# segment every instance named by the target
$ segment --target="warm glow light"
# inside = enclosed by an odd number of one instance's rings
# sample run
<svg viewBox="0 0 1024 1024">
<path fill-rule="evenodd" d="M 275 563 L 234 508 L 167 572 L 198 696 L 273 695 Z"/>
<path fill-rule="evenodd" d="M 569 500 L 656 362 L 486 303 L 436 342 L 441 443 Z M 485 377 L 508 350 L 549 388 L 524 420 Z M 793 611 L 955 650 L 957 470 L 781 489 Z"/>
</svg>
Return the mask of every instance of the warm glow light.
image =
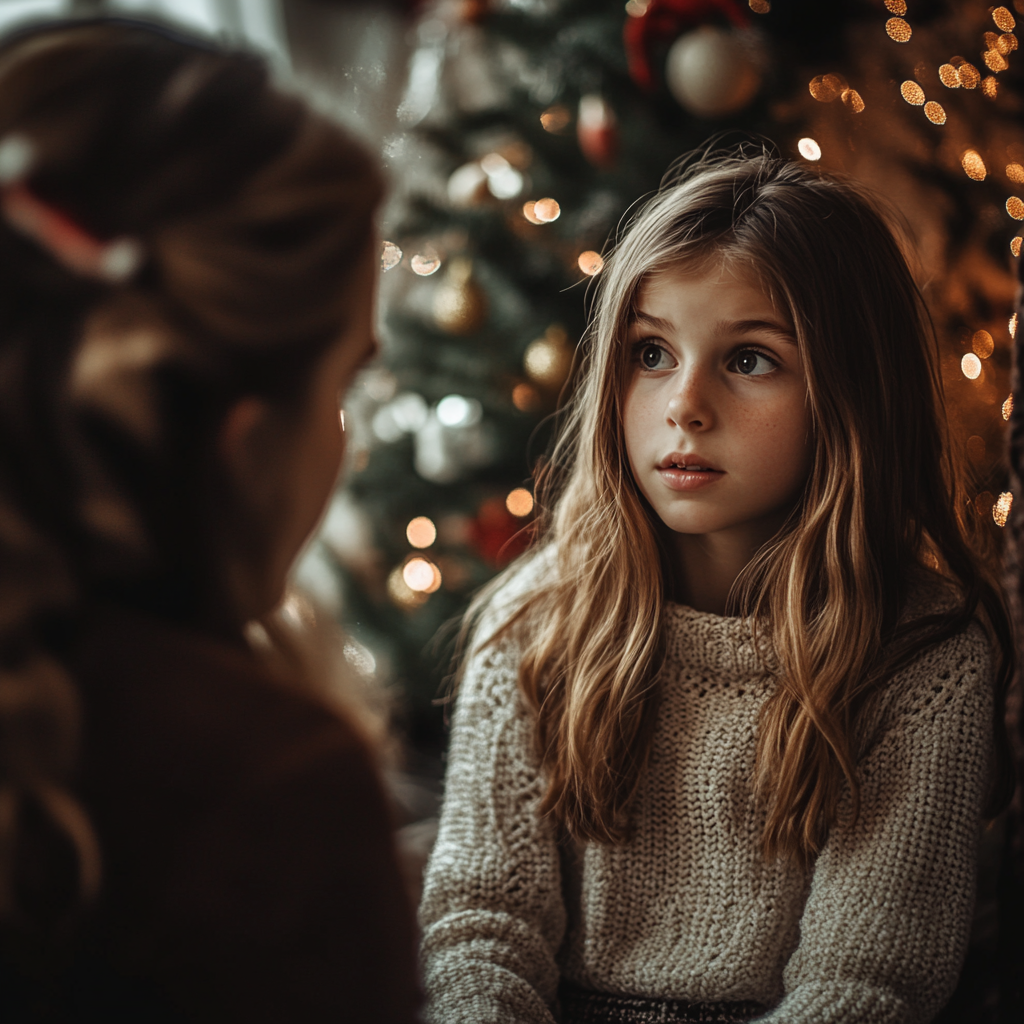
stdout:
<svg viewBox="0 0 1024 1024">
<path fill-rule="evenodd" d="M 999 527 L 1005 527 L 1012 505 L 1013 497 L 1010 492 L 1002 492 L 994 504 L 992 512 L 994 520 Z"/>
<path fill-rule="evenodd" d="M 407 524 L 406 535 L 410 545 L 417 548 L 427 548 L 435 542 L 437 534 L 436 528 L 432 520 L 424 516 L 414 518 Z"/>
<path fill-rule="evenodd" d="M 1011 12 L 1005 6 L 1001 6 L 995 8 L 992 12 L 992 18 L 996 26 L 1003 32 L 1010 32 L 1014 29 L 1016 22 Z"/>
<path fill-rule="evenodd" d="M 1009 319 L 1008 328 L 1011 338 L 1015 338 L 1017 327 L 1018 317 L 1016 311 Z"/>
<path fill-rule="evenodd" d="M 918 83 L 910 80 L 907 80 L 902 83 L 900 91 L 905 101 L 913 105 L 923 105 L 926 97 L 924 91 Z"/>
<path fill-rule="evenodd" d="M 1013 182 L 1019 184 L 1024 183 L 1024 166 L 1018 163 L 1014 162 L 1007 165 L 1005 171 L 1008 178 Z"/>
<path fill-rule="evenodd" d="M 561 132 L 570 123 L 571 115 L 567 107 L 560 105 L 555 105 L 544 111 L 540 116 L 540 120 L 543 128 L 547 131 L 553 133 Z"/>
<path fill-rule="evenodd" d="M 439 256 L 430 249 L 425 252 L 416 254 L 411 258 L 410 265 L 413 271 L 420 276 L 429 276 L 435 273 L 440 267 L 442 262 Z"/>
<path fill-rule="evenodd" d="M 1011 393 L 1003 403 L 1001 408 L 1003 420 L 1009 420 L 1013 410 L 1013 396 Z"/>
<path fill-rule="evenodd" d="M 629 16 L 638 18 L 645 15 L 650 4 L 651 0 L 628 0 L 624 7 Z"/>
<path fill-rule="evenodd" d="M 980 73 L 976 67 L 969 63 L 965 62 L 957 67 L 957 72 L 961 85 L 968 90 L 972 90 L 976 88 L 981 81 L 981 77 Z"/>
<path fill-rule="evenodd" d="M 527 201 L 522 208 L 523 215 L 531 224 L 538 225 L 545 223 L 536 216 L 534 210 L 536 204 L 532 201 Z"/>
<path fill-rule="evenodd" d="M 941 125 L 945 123 L 946 119 L 946 114 L 943 107 L 938 103 L 934 101 L 930 101 L 924 105 L 924 112 L 927 118 L 934 124 Z"/>
<path fill-rule="evenodd" d="M 861 113 L 865 108 L 865 104 L 859 93 L 853 89 L 845 89 L 842 94 L 842 102 L 855 113 Z"/>
<path fill-rule="evenodd" d="M 402 250 L 392 242 L 388 241 L 382 242 L 381 257 L 381 269 L 385 272 L 395 267 L 401 262 L 403 255 Z"/>
<path fill-rule="evenodd" d="M 532 512 L 534 505 L 534 500 L 530 491 L 524 488 L 516 488 L 507 495 L 505 504 L 509 512 L 516 517 L 524 517 L 528 515 Z"/>
<path fill-rule="evenodd" d="M 427 600 L 427 594 L 411 589 L 404 579 L 404 571 L 402 566 L 398 566 L 388 575 L 387 588 L 388 595 L 394 604 L 400 608 L 410 610 L 420 606 Z"/>
<path fill-rule="evenodd" d="M 965 172 L 972 180 L 981 181 L 985 179 L 987 172 L 983 159 L 977 151 L 969 148 L 962 156 L 962 165 Z"/>
<path fill-rule="evenodd" d="M 938 73 L 940 80 L 945 87 L 953 89 L 961 87 L 960 77 L 956 68 L 951 64 L 947 63 L 940 66 Z"/>
<path fill-rule="evenodd" d="M 535 409 L 539 403 L 539 396 L 536 390 L 528 384 L 524 383 L 520 383 L 513 388 L 512 395 L 512 401 L 516 409 L 525 412 Z"/>
<path fill-rule="evenodd" d="M 843 79 L 835 74 L 816 75 L 809 83 L 809 90 L 813 98 L 824 103 L 831 102 L 839 97 L 846 85 Z"/>
<path fill-rule="evenodd" d="M 551 198 L 543 198 L 535 202 L 533 206 L 533 215 L 541 223 L 549 223 L 557 220 L 560 215 L 560 207 L 557 201 Z"/>
<path fill-rule="evenodd" d="M 975 380 L 980 376 L 982 369 L 982 362 L 974 352 L 965 354 L 962 358 L 961 363 L 962 372 L 967 379 Z"/>
<path fill-rule="evenodd" d="M 758 14 L 768 14 L 771 10 L 771 5 L 770 0 L 749 0 L 749 6 L 752 11 Z"/>
<path fill-rule="evenodd" d="M 981 83 L 983 93 L 988 98 L 993 99 L 997 96 L 998 90 L 998 81 L 992 76 L 987 76 Z"/>
<path fill-rule="evenodd" d="M 580 270 L 585 274 L 589 276 L 594 276 L 602 270 L 604 266 L 604 261 L 600 254 L 595 251 L 588 250 L 580 254 L 577 261 Z"/>
<path fill-rule="evenodd" d="M 905 43 L 909 41 L 912 35 L 912 30 L 909 24 L 901 17 L 893 17 L 886 22 L 885 29 L 890 38 L 899 43 Z"/>
<path fill-rule="evenodd" d="M 416 557 L 409 560 L 405 565 L 402 571 L 403 578 L 407 586 L 413 591 L 420 593 L 433 593 L 441 586 L 441 574 L 437 567 L 426 558 Z"/>
<path fill-rule="evenodd" d="M 996 49 L 989 49 L 983 55 L 983 61 L 990 70 L 997 73 L 1007 69 L 1008 64 L 1004 57 Z"/>
<path fill-rule="evenodd" d="M 972 350 L 979 358 L 984 359 L 989 358 L 994 350 L 994 341 L 991 334 L 985 330 L 978 330 L 972 337 Z"/>
<path fill-rule="evenodd" d="M 1011 252 L 1014 257 L 1018 257 L 1021 255 L 1022 245 L 1024 242 L 1024 237 L 1020 236 L 1015 236 L 1010 243 Z"/>
<path fill-rule="evenodd" d="M 996 48 L 1003 56 L 1018 49 L 1019 44 L 1016 36 L 1011 33 L 1005 33 L 999 37 L 996 44 Z"/>
<path fill-rule="evenodd" d="M 907 10 L 907 5 L 905 0 L 885 0 L 885 6 L 890 13 L 892 14 L 901 16 L 906 14 Z"/>
<path fill-rule="evenodd" d="M 1024 219 L 1024 202 L 1018 196 L 1010 196 L 1006 202 L 1006 209 L 1009 215 L 1015 219 L 1020 220 Z"/>
<path fill-rule="evenodd" d="M 813 138 L 806 137 L 799 140 L 797 148 L 801 156 L 810 161 L 816 161 L 820 160 L 822 153 L 819 145 Z"/>
</svg>

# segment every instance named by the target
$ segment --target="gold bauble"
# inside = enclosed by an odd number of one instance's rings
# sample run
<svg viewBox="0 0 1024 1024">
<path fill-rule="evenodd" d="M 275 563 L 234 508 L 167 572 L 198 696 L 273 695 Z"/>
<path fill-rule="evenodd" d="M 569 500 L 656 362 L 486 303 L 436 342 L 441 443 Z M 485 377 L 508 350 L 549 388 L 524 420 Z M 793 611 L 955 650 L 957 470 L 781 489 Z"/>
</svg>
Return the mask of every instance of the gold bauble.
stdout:
<svg viewBox="0 0 1024 1024">
<path fill-rule="evenodd" d="M 473 278 L 471 261 L 463 256 L 451 260 L 445 279 L 435 294 L 433 304 L 434 319 L 438 327 L 450 334 L 463 335 L 475 333 L 482 327 L 487 315 L 488 307 L 486 295 Z"/>
</svg>

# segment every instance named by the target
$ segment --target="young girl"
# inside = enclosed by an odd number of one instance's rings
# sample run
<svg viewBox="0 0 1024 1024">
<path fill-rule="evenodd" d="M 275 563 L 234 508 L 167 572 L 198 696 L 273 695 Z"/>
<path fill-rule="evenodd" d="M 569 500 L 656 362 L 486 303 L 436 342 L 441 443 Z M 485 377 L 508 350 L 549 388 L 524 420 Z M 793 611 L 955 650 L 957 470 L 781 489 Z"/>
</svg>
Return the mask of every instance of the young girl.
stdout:
<svg viewBox="0 0 1024 1024">
<path fill-rule="evenodd" d="M 412 1024 L 417 1009 L 413 925 L 391 842 L 389 815 L 370 751 L 355 727 L 313 696 L 298 673 L 272 669 L 246 644 L 244 626 L 278 604 L 290 566 L 332 492 L 344 446 L 338 400 L 358 367 L 375 349 L 371 316 L 377 261 L 373 218 L 382 187 L 374 162 L 338 128 L 272 87 L 262 63 L 137 23 L 97 21 L 43 27 L 0 44 L 0 1018 L 6 1022 L 340 1022 L 350 1020 Z"/>
<path fill-rule="evenodd" d="M 976 845 L 982 813 L 999 808 L 1010 788 L 1000 714 L 1012 656 L 1002 600 L 967 539 L 970 512 L 946 433 L 933 341 L 906 261 L 874 203 L 855 186 L 768 155 L 735 155 L 699 161 L 640 210 L 606 265 L 573 405 L 540 498 L 551 511 L 537 549 L 488 592 L 457 700 L 440 834 L 428 867 L 421 912 L 428 1019 L 438 1024 L 764 1020 L 788 1024 L 928 1021 L 950 996 L 964 955 L 972 912 Z"/>
</svg>

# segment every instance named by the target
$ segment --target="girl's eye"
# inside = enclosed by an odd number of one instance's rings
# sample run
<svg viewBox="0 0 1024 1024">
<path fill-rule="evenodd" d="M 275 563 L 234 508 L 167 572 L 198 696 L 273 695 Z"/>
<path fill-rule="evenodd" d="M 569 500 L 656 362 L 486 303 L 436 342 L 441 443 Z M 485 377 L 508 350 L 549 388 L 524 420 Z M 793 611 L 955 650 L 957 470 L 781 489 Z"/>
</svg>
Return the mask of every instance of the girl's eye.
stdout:
<svg viewBox="0 0 1024 1024">
<path fill-rule="evenodd" d="M 741 374 L 749 376 L 756 376 L 768 374 L 777 368 L 778 364 L 772 359 L 759 351 L 747 349 L 738 353 L 733 357 L 730 368 Z"/>
<path fill-rule="evenodd" d="M 637 347 L 640 365 L 645 369 L 650 370 L 666 369 L 671 367 L 671 361 L 666 351 L 659 345 L 651 343 L 640 343 Z"/>
</svg>

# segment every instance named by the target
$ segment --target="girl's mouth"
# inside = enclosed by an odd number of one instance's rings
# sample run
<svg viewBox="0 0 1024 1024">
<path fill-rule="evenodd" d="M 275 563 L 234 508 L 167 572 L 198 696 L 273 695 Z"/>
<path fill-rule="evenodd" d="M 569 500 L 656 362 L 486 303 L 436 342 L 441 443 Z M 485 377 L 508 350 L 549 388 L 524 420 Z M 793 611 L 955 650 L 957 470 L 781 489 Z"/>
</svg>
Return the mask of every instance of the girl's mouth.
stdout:
<svg viewBox="0 0 1024 1024">
<path fill-rule="evenodd" d="M 674 491 L 687 492 L 697 490 L 714 483 L 725 474 L 721 471 L 714 468 L 704 459 L 697 457 L 672 455 L 660 463 L 657 468 L 660 476 L 668 488 Z"/>
</svg>

